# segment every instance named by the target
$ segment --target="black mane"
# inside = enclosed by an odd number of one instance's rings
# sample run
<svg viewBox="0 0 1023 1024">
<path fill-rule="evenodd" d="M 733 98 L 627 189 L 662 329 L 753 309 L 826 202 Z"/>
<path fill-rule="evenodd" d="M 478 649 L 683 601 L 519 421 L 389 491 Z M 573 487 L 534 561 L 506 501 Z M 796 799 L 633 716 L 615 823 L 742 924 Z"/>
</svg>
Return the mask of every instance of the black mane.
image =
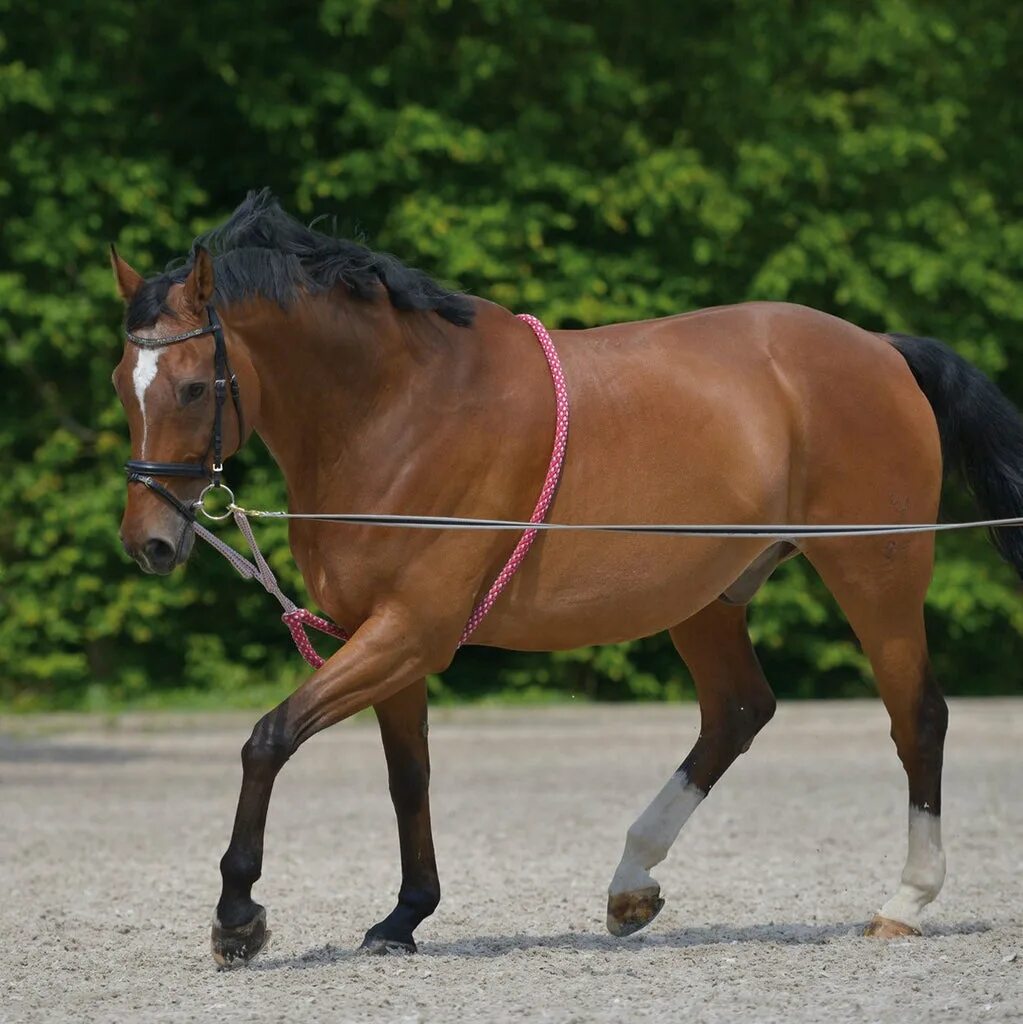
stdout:
<svg viewBox="0 0 1023 1024">
<path fill-rule="evenodd" d="M 167 314 L 166 297 L 171 286 L 186 279 L 198 248 L 207 248 L 215 258 L 215 301 L 227 304 L 257 295 L 287 307 L 299 293 L 318 294 L 342 284 L 359 300 L 373 300 L 384 287 L 393 306 L 400 310 L 431 310 L 458 326 L 466 326 L 473 320 L 473 304 L 468 296 L 446 289 L 423 272 L 404 265 L 393 255 L 374 252 L 356 242 L 335 238 L 306 227 L 284 212 L 268 189 L 250 192 L 224 224 L 196 238 L 187 261 L 146 281 L 132 299 L 125 314 L 128 331 L 152 325 L 163 314 Z"/>
</svg>

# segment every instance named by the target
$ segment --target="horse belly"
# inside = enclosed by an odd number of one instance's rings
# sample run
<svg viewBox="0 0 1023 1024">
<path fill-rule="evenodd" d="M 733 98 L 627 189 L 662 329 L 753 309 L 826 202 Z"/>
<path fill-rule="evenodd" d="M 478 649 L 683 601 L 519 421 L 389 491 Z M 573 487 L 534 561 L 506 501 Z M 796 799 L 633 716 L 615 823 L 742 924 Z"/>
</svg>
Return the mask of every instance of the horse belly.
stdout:
<svg viewBox="0 0 1023 1024">
<path fill-rule="evenodd" d="M 758 523 L 786 520 L 788 513 L 790 450 L 789 420 L 774 376 L 752 360 L 722 365 L 720 348 L 709 359 L 662 345 L 659 351 L 632 355 L 617 362 L 611 380 L 577 372 L 570 437 L 563 478 L 549 516 L 550 522 L 658 523 Z M 539 650 L 621 641 L 655 633 L 685 620 L 724 592 L 773 541 L 591 533 L 541 533 L 522 567 L 476 635 L 473 642 Z"/>
<path fill-rule="evenodd" d="M 520 569 L 521 577 L 505 594 L 474 636 L 472 642 L 521 650 L 548 650 L 617 642 L 651 635 L 683 621 L 720 596 L 772 542 L 672 537 L 631 537 L 611 534 L 575 539 L 558 551 L 552 550 L 559 542 L 557 536 L 530 570 Z"/>
</svg>

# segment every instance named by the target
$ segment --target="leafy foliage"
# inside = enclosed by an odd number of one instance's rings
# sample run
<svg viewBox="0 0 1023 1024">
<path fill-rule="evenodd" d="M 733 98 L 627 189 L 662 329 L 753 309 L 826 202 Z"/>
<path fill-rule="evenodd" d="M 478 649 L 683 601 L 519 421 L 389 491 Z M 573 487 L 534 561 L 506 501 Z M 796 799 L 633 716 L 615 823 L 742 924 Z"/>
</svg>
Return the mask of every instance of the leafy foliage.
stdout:
<svg viewBox="0 0 1023 1024">
<path fill-rule="evenodd" d="M 121 344 L 104 246 L 112 239 L 142 271 L 183 253 L 190 237 L 224 217 L 248 187 L 270 185 L 298 215 L 337 214 L 339 227 L 463 287 L 562 327 L 638 318 L 749 298 L 791 298 L 866 325 L 944 337 L 1023 400 L 1022 191 L 1023 68 L 1011 47 L 1023 34 L 1023 8 L 987 0 L 796 0 L 767 4 L 753 0 L 583 4 L 573 0 L 322 0 L 317 4 L 209 0 L 199 8 L 102 0 L 27 6 L 0 0 L 0 100 L 5 144 L 0 151 L 0 343 L 3 347 L 0 500 L 0 698 L 15 704 L 92 705 L 169 693 L 219 693 L 226 702 L 297 682 L 303 671 L 261 590 L 242 587 L 226 565 L 206 554 L 168 581 L 143 577 L 122 557 L 117 540 L 127 430 L 107 379 Z M 943 539 L 929 607 L 936 668 L 951 692 L 1020 692 L 1023 616 L 1017 584 L 978 535 Z M 467 649 L 435 689 L 437 695 L 573 693 L 604 698 L 682 696 L 692 686 L 664 636 L 613 648 L 540 656 Z M 807 566 L 785 567 L 756 601 L 752 625 L 766 668 L 781 695 L 864 693 L 870 676 L 849 629 Z M 254 448 L 243 456 L 239 483 L 249 502 L 282 503 L 282 485 L 266 454 Z M 281 529 L 261 526 L 283 580 L 298 589 Z M 954 513 L 969 510 L 953 492 Z"/>
</svg>

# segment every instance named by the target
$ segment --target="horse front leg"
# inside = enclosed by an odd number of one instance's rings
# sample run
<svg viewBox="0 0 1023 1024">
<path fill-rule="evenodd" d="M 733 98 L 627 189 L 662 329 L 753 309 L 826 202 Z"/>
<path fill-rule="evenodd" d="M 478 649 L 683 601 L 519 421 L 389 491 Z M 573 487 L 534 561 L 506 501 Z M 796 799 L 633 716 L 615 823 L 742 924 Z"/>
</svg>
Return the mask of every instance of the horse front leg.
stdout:
<svg viewBox="0 0 1023 1024">
<path fill-rule="evenodd" d="M 425 679 L 420 679 L 375 707 L 389 773 L 389 788 L 397 820 L 401 860 L 402 878 L 396 907 L 386 918 L 368 930 L 362 947 L 373 952 L 386 952 L 391 950 L 416 951 L 413 933 L 417 926 L 436 909 L 440 899 L 440 889 L 432 836 L 429 800 L 430 765 L 428 739 L 427 687 Z"/>
<path fill-rule="evenodd" d="M 305 741 L 323 729 L 371 705 L 381 705 L 427 673 L 439 670 L 455 648 L 454 638 L 446 654 L 438 646 L 436 632 L 430 642 L 404 615 L 384 610 L 365 622 L 345 645 L 289 697 L 260 720 L 242 750 L 243 779 L 231 840 L 220 866 L 223 884 L 212 927 L 212 954 L 219 966 L 248 962 L 264 948 L 269 938 L 264 908 L 251 899 L 251 888 L 261 875 L 265 823 L 274 780 L 285 763 Z"/>
</svg>

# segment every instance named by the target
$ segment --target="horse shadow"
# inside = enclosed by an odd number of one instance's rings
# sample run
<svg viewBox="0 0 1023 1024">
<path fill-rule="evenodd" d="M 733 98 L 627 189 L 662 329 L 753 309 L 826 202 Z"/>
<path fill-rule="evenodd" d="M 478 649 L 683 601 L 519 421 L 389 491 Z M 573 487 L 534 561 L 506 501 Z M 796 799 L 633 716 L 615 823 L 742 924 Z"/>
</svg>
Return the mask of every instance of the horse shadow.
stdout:
<svg viewBox="0 0 1023 1024">
<path fill-rule="evenodd" d="M 867 921 L 861 920 L 818 924 L 786 923 L 743 926 L 711 925 L 642 934 L 625 939 L 597 933 L 564 932 L 545 935 L 524 934 L 502 935 L 484 935 L 448 941 L 429 941 L 419 944 L 420 956 L 455 956 L 469 958 L 494 958 L 541 949 L 591 952 L 627 956 L 653 949 L 680 949 L 715 946 L 739 946 L 754 943 L 794 946 L 823 945 L 836 940 L 861 937 Z M 258 970 L 302 969 L 341 964 L 371 955 L 360 949 L 343 948 L 329 943 L 294 956 L 262 959 L 249 967 Z M 923 939 L 984 933 L 992 929 L 988 922 L 973 920 L 929 926 Z M 402 957 L 408 954 L 393 953 L 384 955 Z"/>
<path fill-rule="evenodd" d="M 95 765 L 111 765 L 124 764 L 148 758 L 149 754 L 145 751 L 126 749 L 99 743 L 80 743 L 54 742 L 46 740 L 16 738 L 0 733 L 0 763 L 12 764 Z"/>
</svg>

